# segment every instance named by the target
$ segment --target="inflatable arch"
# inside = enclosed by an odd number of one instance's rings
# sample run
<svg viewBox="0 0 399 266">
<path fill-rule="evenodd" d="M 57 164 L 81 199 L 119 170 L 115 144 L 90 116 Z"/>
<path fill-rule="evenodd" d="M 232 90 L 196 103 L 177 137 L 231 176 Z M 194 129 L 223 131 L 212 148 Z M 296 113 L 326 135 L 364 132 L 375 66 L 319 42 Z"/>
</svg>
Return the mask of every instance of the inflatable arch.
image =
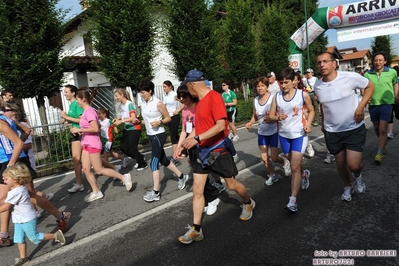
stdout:
<svg viewBox="0 0 399 266">
<path fill-rule="evenodd" d="M 344 28 L 345 31 L 338 32 L 337 37 L 343 41 L 391 34 L 394 33 L 399 33 L 399 0 L 369 0 L 336 6 L 320 8 L 291 36 L 289 46 L 289 57 L 290 65 L 295 69 L 302 70 L 302 51 L 328 29 L 337 29 Z M 306 25 L 308 38 L 306 38 Z M 364 24 L 370 24 L 365 26 Z"/>
</svg>

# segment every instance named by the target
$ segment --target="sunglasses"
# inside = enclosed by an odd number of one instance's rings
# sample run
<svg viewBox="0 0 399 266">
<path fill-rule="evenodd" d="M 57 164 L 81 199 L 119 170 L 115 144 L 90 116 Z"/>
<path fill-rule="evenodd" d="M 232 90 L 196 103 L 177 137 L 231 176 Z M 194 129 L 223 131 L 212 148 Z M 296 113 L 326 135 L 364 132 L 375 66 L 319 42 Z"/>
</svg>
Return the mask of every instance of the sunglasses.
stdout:
<svg viewBox="0 0 399 266">
<path fill-rule="evenodd" d="M 226 84 L 222 84 L 222 86 L 229 86 Z"/>
<path fill-rule="evenodd" d="M 188 95 L 186 94 L 182 94 L 178 95 L 178 98 L 183 98 L 184 99 L 188 97 Z"/>
<path fill-rule="evenodd" d="M 8 109 L 7 109 L 3 112 L 10 112 L 14 110 Z"/>
</svg>

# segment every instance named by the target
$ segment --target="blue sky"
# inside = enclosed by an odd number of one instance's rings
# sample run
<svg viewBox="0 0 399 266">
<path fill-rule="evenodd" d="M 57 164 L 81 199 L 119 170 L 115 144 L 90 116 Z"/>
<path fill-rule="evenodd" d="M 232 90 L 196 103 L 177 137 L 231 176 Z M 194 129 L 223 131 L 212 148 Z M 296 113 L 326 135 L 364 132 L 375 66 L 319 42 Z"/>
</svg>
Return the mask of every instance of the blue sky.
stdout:
<svg viewBox="0 0 399 266">
<path fill-rule="evenodd" d="M 354 41 L 343 42 L 337 43 L 336 32 L 334 29 L 331 29 L 326 31 L 328 38 L 329 42 L 329 46 L 336 45 L 338 49 L 342 49 L 352 47 L 356 47 L 358 50 L 370 48 L 373 38 L 362 39 Z M 79 4 L 79 0 L 59 0 L 58 7 L 65 9 L 72 8 L 67 17 L 73 17 L 81 12 L 81 8 Z M 340 5 L 358 2 L 360 1 L 348 0 L 319 0 L 319 7 L 335 6 Z M 394 49 L 393 53 L 399 55 L 399 34 L 392 35 L 394 43 Z M 310 17 L 312 14 L 309 14 Z"/>
</svg>

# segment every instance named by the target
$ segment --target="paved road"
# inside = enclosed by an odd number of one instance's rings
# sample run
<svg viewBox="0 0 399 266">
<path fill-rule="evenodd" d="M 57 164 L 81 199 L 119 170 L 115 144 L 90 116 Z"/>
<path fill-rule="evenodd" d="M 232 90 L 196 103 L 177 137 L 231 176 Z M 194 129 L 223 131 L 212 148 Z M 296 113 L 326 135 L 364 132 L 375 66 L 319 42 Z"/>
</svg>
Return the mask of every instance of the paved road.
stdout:
<svg viewBox="0 0 399 266">
<path fill-rule="evenodd" d="M 152 178 L 150 170 L 136 173 L 131 160 L 126 171 L 131 171 L 134 182 L 132 192 L 128 193 L 120 182 L 100 176 L 97 180 L 106 197 L 93 203 L 86 203 L 82 200 L 89 190 L 71 195 L 66 190 L 73 183 L 73 175 L 68 173 L 35 181 L 37 188 L 48 192 L 55 191 L 54 204 L 62 210 L 71 211 L 70 228 L 66 234 L 68 245 L 62 247 L 51 242 L 36 246 L 28 243 L 28 253 L 33 259 L 29 265 L 244 265 L 313 265 L 315 259 L 330 259 L 334 251 L 341 251 L 343 263 L 359 265 L 399 265 L 399 260 L 396 252 L 399 246 L 398 219 L 398 170 L 399 126 L 395 125 L 396 138 L 389 142 L 388 155 L 381 166 L 374 166 L 373 160 L 377 140 L 372 130 L 368 131 L 367 143 L 364 153 L 364 175 L 367 186 L 366 194 L 354 195 L 350 203 L 339 200 L 344 186 L 338 177 L 334 164 L 324 164 L 325 147 L 319 126 L 309 135 L 316 152 L 314 158 L 304 158 L 304 166 L 311 171 L 310 189 L 301 192 L 298 198 L 298 214 L 291 214 L 283 209 L 290 194 L 290 178 L 284 177 L 282 169 L 278 168 L 280 181 L 267 188 L 264 183 L 267 172 L 260 162 L 256 138 L 256 128 L 239 131 L 240 139 L 236 144 L 240 160 L 237 164 L 240 171 L 238 178 L 244 183 L 257 206 L 250 221 L 243 222 L 238 219 L 241 210 L 239 197 L 229 191 L 222 192 L 218 211 L 212 216 L 204 216 L 204 240 L 187 245 L 180 244 L 176 238 L 186 231 L 185 226 L 192 223 L 191 204 L 191 181 L 183 191 L 177 191 L 177 179 L 169 171 L 163 172 L 161 201 L 148 204 L 141 199 L 144 192 L 152 187 Z M 17 247 L 0 248 L 1 265 L 9 265 L 18 254 Z M 55 231 L 56 225 L 53 217 L 45 213 L 38 226 L 40 231 Z M 373 250 L 395 251 L 383 254 L 392 257 L 371 257 Z M 183 162 L 180 168 L 185 172 L 190 171 L 187 163 Z M 353 250 L 359 253 L 342 254 Z"/>
</svg>

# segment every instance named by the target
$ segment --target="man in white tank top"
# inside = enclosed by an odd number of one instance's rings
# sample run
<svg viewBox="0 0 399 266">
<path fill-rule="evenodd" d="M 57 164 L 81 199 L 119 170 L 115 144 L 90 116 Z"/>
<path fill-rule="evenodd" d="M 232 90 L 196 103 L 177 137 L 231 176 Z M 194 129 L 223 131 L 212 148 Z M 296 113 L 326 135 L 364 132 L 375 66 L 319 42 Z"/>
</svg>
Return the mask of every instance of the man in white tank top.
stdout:
<svg viewBox="0 0 399 266">
<path fill-rule="evenodd" d="M 315 85 L 314 91 L 321 105 L 322 119 L 322 131 L 324 132 L 326 144 L 328 149 L 334 156 L 339 174 L 345 185 L 344 192 L 341 196 L 342 201 L 351 201 L 351 196 L 354 190 L 358 193 L 364 193 L 366 188 L 365 182 L 362 177 L 362 164 L 361 166 L 362 153 L 365 142 L 367 129 L 364 124 L 364 109 L 373 94 L 374 88 L 373 84 L 359 74 L 352 72 L 346 72 L 336 71 L 337 62 L 331 53 L 326 52 L 321 54 L 317 57 L 317 64 L 322 77 Z M 351 185 L 350 178 L 350 171 L 353 175 L 355 180 Z M 359 103 L 359 91 L 363 91 L 363 97 Z"/>
</svg>

